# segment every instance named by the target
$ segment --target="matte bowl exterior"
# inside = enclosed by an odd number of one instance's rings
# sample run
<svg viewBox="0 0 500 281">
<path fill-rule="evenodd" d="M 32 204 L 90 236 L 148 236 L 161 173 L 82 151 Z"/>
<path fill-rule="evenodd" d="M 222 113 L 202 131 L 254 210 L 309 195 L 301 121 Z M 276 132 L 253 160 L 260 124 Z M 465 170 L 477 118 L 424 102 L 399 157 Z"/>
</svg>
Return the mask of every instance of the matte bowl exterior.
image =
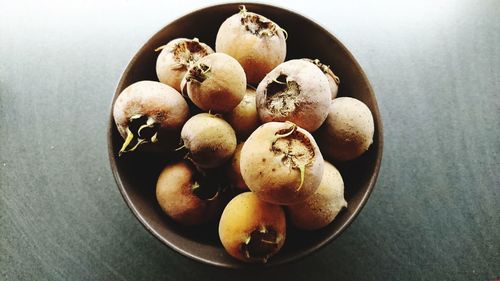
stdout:
<svg viewBox="0 0 500 281">
<path fill-rule="evenodd" d="M 261 4 L 245 3 L 247 10 L 261 14 L 273 20 L 288 32 L 286 60 L 297 58 L 319 58 L 325 65 L 330 65 L 341 80 L 338 96 L 351 96 L 364 102 L 371 110 L 375 123 L 374 142 L 368 151 L 358 159 L 344 164 L 334 163 L 344 178 L 346 199 L 349 207 L 341 211 L 332 224 L 320 230 L 311 232 L 300 231 L 289 227 L 285 245 L 279 253 L 262 266 L 267 267 L 286 263 L 308 255 L 339 236 L 352 222 L 365 204 L 375 184 L 381 163 L 383 143 L 383 132 L 381 119 L 374 93 L 364 72 L 354 58 L 342 43 L 326 30 L 312 21 L 294 12 L 278 7 Z M 118 158 L 118 152 L 123 142 L 117 130 L 110 110 L 108 134 L 108 150 L 111 168 L 120 191 L 125 201 L 138 219 L 155 237 L 181 254 L 205 263 L 228 268 L 241 268 L 256 267 L 235 260 L 226 253 L 218 238 L 216 221 L 212 225 L 190 228 L 178 225 L 164 214 L 156 201 L 155 186 L 157 178 L 162 168 L 168 163 L 181 157 L 179 154 L 155 154 L 139 153 L 127 155 Z M 155 65 L 158 54 L 154 49 L 177 37 L 196 38 L 213 47 L 218 28 L 225 19 L 238 11 L 238 3 L 212 6 L 195 11 L 172 22 L 153 35 L 131 60 L 118 83 L 112 104 L 121 91 L 129 85 L 140 80 L 156 80 Z"/>
</svg>

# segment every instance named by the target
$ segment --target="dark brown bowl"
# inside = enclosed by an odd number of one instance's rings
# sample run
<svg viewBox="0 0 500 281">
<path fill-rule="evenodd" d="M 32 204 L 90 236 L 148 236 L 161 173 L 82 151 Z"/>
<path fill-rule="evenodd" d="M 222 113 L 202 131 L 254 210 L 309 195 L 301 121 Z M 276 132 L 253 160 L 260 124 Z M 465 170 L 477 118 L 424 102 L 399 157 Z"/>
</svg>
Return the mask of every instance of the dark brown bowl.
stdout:
<svg viewBox="0 0 500 281">
<path fill-rule="evenodd" d="M 288 32 L 287 49 L 287 60 L 295 58 L 318 58 L 324 63 L 331 66 L 341 80 L 338 96 L 350 96 L 361 100 L 371 109 L 375 122 L 374 142 L 368 151 L 357 160 L 344 164 L 337 164 L 345 182 L 345 194 L 348 205 L 329 226 L 317 231 L 305 232 L 291 228 L 287 230 L 287 239 L 281 251 L 264 266 L 270 266 L 287 263 L 307 255 L 320 248 L 340 235 L 350 224 L 362 209 L 375 185 L 381 162 L 383 143 L 382 124 L 374 93 L 364 72 L 351 54 L 341 42 L 325 29 L 309 19 L 289 10 L 269 5 L 245 3 L 247 10 L 261 14 L 275 21 Z M 117 153 L 123 142 L 117 130 L 110 110 L 108 134 L 108 150 L 112 172 L 123 198 L 139 221 L 158 239 L 179 253 L 205 263 L 228 268 L 241 268 L 250 266 L 234 259 L 225 252 L 218 238 L 216 222 L 211 226 L 191 228 L 183 227 L 172 221 L 161 210 L 155 198 L 155 184 L 161 168 L 177 156 L 141 153 L 119 157 Z M 140 80 L 157 80 L 155 69 L 156 58 L 158 54 L 154 49 L 177 37 L 197 38 L 213 47 L 218 28 L 225 19 L 238 11 L 239 4 L 223 4 L 200 9 L 184 16 L 167 25 L 149 39 L 130 61 L 119 82 L 113 98 L 113 103 L 121 91 L 129 85 Z"/>
</svg>

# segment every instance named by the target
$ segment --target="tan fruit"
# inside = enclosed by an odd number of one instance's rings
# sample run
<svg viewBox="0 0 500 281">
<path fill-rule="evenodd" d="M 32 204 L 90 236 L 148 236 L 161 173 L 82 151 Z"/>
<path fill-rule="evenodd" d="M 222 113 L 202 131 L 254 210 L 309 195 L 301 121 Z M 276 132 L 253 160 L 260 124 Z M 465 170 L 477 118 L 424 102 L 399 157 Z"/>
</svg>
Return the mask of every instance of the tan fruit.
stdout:
<svg viewBox="0 0 500 281">
<path fill-rule="evenodd" d="M 323 173 L 323 158 L 313 137 L 305 130 L 290 122 L 271 122 L 262 125 L 252 133 L 243 146 L 240 158 L 240 167 L 242 176 L 249 189 L 254 192 L 261 199 L 269 203 L 288 205 L 303 201 L 314 193 L 318 187 Z"/>
<path fill-rule="evenodd" d="M 332 101 L 327 119 L 318 132 L 318 140 L 323 152 L 329 157 L 337 161 L 346 161 L 354 159 L 358 157 L 368 150 L 373 141 L 374 127 L 373 117 L 369 108 L 362 102 L 356 99 L 349 97 L 340 97 Z"/>
<path fill-rule="evenodd" d="M 222 53 L 213 53 L 202 58 L 190 67 L 184 78 L 186 82 L 182 82 L 183 86 L 183 91 L 187 93 L 189 97 L 196 106 L 205 111 L 222 112 L 228 112 L 234 109 L 241 101 L 245 94 L 247 82 L 244 71 L 240 64 L 234 58 Z"/>
<path fill-rule="evenodd" d="M 159 81 L 172 87 L 180 92 L 181 90 L 180 84 L 189 67 L 201 58 L 214 52 L 209 46 L 201 42 L 196 38 L 192 39 L 182 38 L 177 38 L 167 43 L 167 44 L 156 49 L 157 51 L 161 50 L 156 62 L 156 71 Z"/>
<path fill-rule="evenodd" d="M 280 206 L 267 203 L 261 200 L 251 192 L 245 192 L 232 199 L 225 208 L 221 217 L 219 225 L 219 236 L 222 243 L 227 252 L 232 256 L 244 262 L 256 262 L 265 263 L 270 257 L 274 255 L 280 250 L 284 243 L 286 235 L 286 224 L 284 212 Z"/>
<path fill-rule="evenodd" d="M 259 118 L 257 113 L 255 97 L 255 90 L 249 87 L 247 87 L 246 93 L 242 101 L 230 112 L 224 115 L 224 119 L 232 126 L 240 140 L 244 140 L 258 127 L 260 123 Z"/>
<path fill-rule="evenodd" d="M 184 125 L 181 131 L 181 137 L 184 147 L 189 151 L 188 158 L 201 168 L 214 168 L 223 164 L 231 158 L 236 148 L 237 143 L 234 131 L 226 121 L 214 115 L 207 113 L 200 113 L 190 118 Z"/>
<path fill-rule="evenodd" d="M 310 132 L 312 132 L 319 128 L 326 118 L 331 100 L 331 94 L 327 78 L 317 66 L 310 62 L 300 59 L 295 59 L 283 63 L 279 65 L 269 73 L 265 77 L 260 83 L 256 92 L 256 101 L 258 114 L 262 122 L 279 121 L 289 121 L 295 123 L 300 127 Z"/>
<path fill-rule="evenodd" d="M 291 224 L 298 228 L 308 230 L 315 230 L 325 227 L 333 221 L 342 208 L 347 207 L 347 203 L 344 198 L 344 185 L 341 174 L 339 172 L 332 164 L 325 162 L 324 167 L 324 173 L 319 187 L 315 193 L 304 201 L 291 205 L 287 206 Z"/>
<path fill-rule="evenodd" d="M 138 147 L 146 143 L 154 144 L 154 146 L 166 149 L 171 149 L 175 143 L 178 143 L 180 129 L 189 117 L 189 111 L 187 103 L 181 95 L 173 88 L 167 85 L 153 81 L 139 81 L 129 86 L 122 91 L 115 101 L 113 108 L 113 115 L 118 131 L 125 141 L 120 151 L 120 155 L 126 152 L 133 151 Z"/>
<path fill-rule="evenodd" d="M 167 165 L 161 172 L 156 185 L 156 197 L 159 204 L 164 212 L 175 221 L 185 225 L 197 225 L 209 222 L 210 220 L 215 219 L 220 207 L 220 203 L 218 195 L 218 190 L 213 186 L 208 186 L 198 179 L 197 171 L 191 164 L 185 161 Z"/>
<path fill-rule="evenodd" d="M 240 12 L 230 17 L 223 22 L 218 31 L 216 39 L 216 51 L 225 53 L 235 58 L 241 64 L 245 71 L 248 83 L 256 86 L 268 72 L 285 60 L 286 54 L 286 36 L 283 29 L 275 23 L 261 15 L 247 11 L 245 7 L 241 5 Z"/>
<path fill-rule="evenodd" d="M 234 154 L 229 166 L 228 167 L 228 177 L 230 185 L 235 188 L 241 191 L 248 191 L 249 189 L 242 177 L 240 167 L 240 162 L 241 150 L 243 146 L 243 143 L 239 143 L 236 147 Z"/>
</svg>

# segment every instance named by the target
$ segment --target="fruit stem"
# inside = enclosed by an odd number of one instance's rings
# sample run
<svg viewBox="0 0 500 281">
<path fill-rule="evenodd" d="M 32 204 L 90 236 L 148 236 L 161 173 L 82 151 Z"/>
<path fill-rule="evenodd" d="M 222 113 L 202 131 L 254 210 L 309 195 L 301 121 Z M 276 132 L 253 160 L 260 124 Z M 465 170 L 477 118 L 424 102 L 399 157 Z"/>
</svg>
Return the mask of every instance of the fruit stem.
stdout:
<svg viewBox="0 0 500 281">
<path fill-rule="evenodd" d="M 294 133 L 296 131 L 297 127 L 297 125 L 289 121 L 284 122 L 287 123 L 291 125 L 288 132 L 281 134 L 275 133 L 275 134 L 272 140 L 272 144 L 274 145 L 278 139 L 287 137 Z"/>
<path fill-rule="evenodd" d="M 286 41 L 288 38 L 288 32 L 284 29 L 280 27 L 279 26 L 280 30 L 284 33 L 284 40 Z"/>
<path fill-rule="evenodd" d="M 208 201 L 212 201 L 216 199 L 219 195 L 220 191 L 219 193 L 219 189 L 213 196 L 207 199 L 204 200 Z"/>
<path fill-rule="evenodd" d="M 240 13 L 242 13 L 244 16 L 247 12 L 247 10 L 245 5 L 239 5 L 239 9 Z"/>
<path fill-rule="evenodd" d="M 182 68 L 186 67 L 185 65 L 180 63 L 177 63 L 173 65 L 170 67 L 170 69 L 175 70 L 184 69 Z"/>
<path fill-rule="evenodd" d="M 147 143 L 148 141 L 144 139 L 138 139 L 137 143 L 129 150 L 126 152 L 130 152 L 133 151 L 138 148 L 138 146 L 144 143 Z"/>
<path fill-rule="evenodd" d="M 154 143 L 158 142 L 158 132 L 154 132 L 156 133 L 151 137 L 151 142 Z"/>
<path fill-rule="evenodd" d="M 305 179 L 305 166 L 307 165 L 302 165 L 298 166 L 298 167 L 300 171 L 300 183 L 299 187 L 295 190 L 299 192 L 302 187 Z"/>
<path fill-rule="evenodd" d="M 211 187 L 202 181 L 201 185 L 196 179 L 193 184 L 191 186 L 191 192 L 195 195 L 202 200 L 207 201 L 212 201 L 216 199 L 219 195 L 220 193 L 220 189 L 217 189 L 213 194 L 214 190 L 211 190 Z"/>
<path fill-rule="evenodd" d="M 218 113 L 212 113 L 211 110 L 212 109 L 208 110 L 208 113 L 209 117 L 218 118 L 222 118 L 222 114 Z"/>
<path fill-rule="evenodd" d="M 157 52 L 163 50 L 167 45 L 166 44 L 161 46 L 160 46 L 155 49 L 154 51 Z"/>
<path fill-rule="evenodd" d="M 194 192 L 200 188 L 200 184 L 196 181 L 191 185 L 191 189 L 193 193 Z"/>
<path fill-rule="evenodd" d="M 127 130 L 127 136 L 124 143 L 123 144 L 119 152 L 119 156 L 121 156 L 123 153 L 128 152 L 126 149 L 133 139 L 134 138 L 134 134 L 132 133 L 128 127 L 127 126 L 126 132 Z"/>
<path fill-rule="evenodd" d="M 179 147 L 174 150 L 174 151 L 178 151 L 184 148 L 186 148 L 185 144 L 181 144 L 183 145 Z"/>
<path fill-rule="evenodd" d="M 332 70 L 331 75 L 332 73 L 332 77 L 337 85 L 340 85 L 340 78 L 334 74 Z"/>
<path fill-rule="evenodd" d="M 288 81 L 287 80 L 284 82 L 278 80 L 278 79 L 281 75 L 278 77 L 271 80 L 274 82 L 282 85 L 286 85 Z"/>
<path fill-rule="evenodd" d="M 313 62 L 316 65 L 327 75 L 331 75 L 337 85 L 341 84 L 340 83 L 340 78 L 334 74 L 329 65 L 326 65 L 322 63 L 321 62 L 319 59 L 314 59 Z"/>
</svg>

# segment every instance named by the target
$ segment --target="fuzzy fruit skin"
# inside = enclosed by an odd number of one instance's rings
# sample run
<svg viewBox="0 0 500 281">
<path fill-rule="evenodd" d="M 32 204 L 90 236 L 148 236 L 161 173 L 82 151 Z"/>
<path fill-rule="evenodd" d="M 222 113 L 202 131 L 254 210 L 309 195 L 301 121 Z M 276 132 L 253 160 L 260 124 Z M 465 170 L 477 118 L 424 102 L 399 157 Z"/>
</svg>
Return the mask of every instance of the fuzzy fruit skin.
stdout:
<svg viewBox="0 0 500 281">
<path fill-rule="evenodd" d="M 202 168 L 214 168 L 223 164 L 231 158 L 236 148 L 237 142 L 235 132 L 226 121 L 214 115 L 206 113 L 200 113 L 190 118 L 184 125 L 181 131 L 181 137 L 185 147 L 189 150 L 189 156 L 195 164 Z"/>
<path fill-rule="evenodd" d="M 234 109 L 242 100 L 245 94 L 247 83 L 244 70 L 238 62 L 234 58 L 222 53 L 213 53 L 202 58 L 189 69 L 203 64 L 211 67 L 207 74 L 207 78 L 202 82 L 188 79 L 189 70 L 184 79 L 187 79 L 186 88 L 187 94 L 196 106 L 205 111 L 224 112 L 228 112 Z"/>
<path fill-rule="evenodd" d="M 291 121 L 307 131 L 312 132 L 319 128 L 326 118 L 328 114 L 331 98 L 330 86 L 326 77 L 318 67 L 312 63 L 301 59 L 295 59 L 283 63 L 279 65 L 269 73 L 265 77 L 258 85 L 256 93 L 256 101 L 258 114 L 262 122 L 281 121 Z M 289 113 L 281 114 L 272 111 L 267 101 L 270 96 L 268 93 L 268 88 L 269 84 L 273 83 L 273 79 L 277 79 L 281 75 L 287 75 L 287 80 L 294 81 L 299 85 L 300 92 L 295 99 L 295 109 Z"/>
<path fill-rule="evenodd" d="M 188 65 L 179 65 L 180 61 L 175 56 L 175 50 L 179 44 L 199 44 L 199 47 L 204 50 L 194 55 L 197 56 L 201 56 L 205 53 L 210 54 L 214 52 L 209 46 L 201 42 L 198 42 L 192 39 L 182 38 L 178 38 L 172 40 L 166 44 L 167 45 L 163 48 L 158 56 L 156 63 L 156 71 L 158 78 L 160 82 L 168 85 L 174 88 L 180 92 L 181 88 L 180 84 L 188 68 Z M 192 63 L 196 62 L 196 57 L 193 57 Z"/>
<path fill-rule="evenodd" d="M 154 118 L 156 122 L 158 122 L 160 126 L 158 133 L 159 146 L 168 146 L 178 142 L 179 131 L 189 116 L 189 109 L 187 104 L 183 97 L 173 88 L 167 85 L 153 81 L 140 81 L 130 85 L 122 91 L 115 101 L 113 108 L 113 116 L 119 132 L 121 136 L 125 139 L 127 135 L 126 129 L 129 124 L 131 117 L 135 115 L 141 115 Z"/>
<path fill-rule="evenodd" d="M 234 187 L 240 191 L 249 191 L 248 187 L 244 181 L 241 174 L 240 165 L 241 150 L 243 146 L 243 143 L 239 143 L 236 147 L 234 154 L 228 167 L 228 170 L 227 175 L 231 186 Z"/>
<path fill-rule="evenodd" d="M 267 203 L 261 200 L 253 192 L 246 192 L 238 195 L 231 200 L 225 208 L 222 214 L 219 225 L 219 236 L 222 243 L 227 252 L 236 259 L 246 262 L 258 262 L 254 260 L 246 258 L 244 254 L 241 250 L 241 246 L 249 236 L 252 231 L 257 230 L 262 226 L 272 228 L 278 235 L 278 243 L 276 252 L 280 250 L 285 241 L 286 235 L 286 224 L 284 211 L 281 206 Z"/>
<path fill-rule="evenodd" d="M 347 203 L 344 197 L 344 183 L 340 172 L 331 164 L 325 161 L 324 168 L 324 174 L 318 189 L 312 196 L 299 203 L 287 206 L 289 216 L 291 224 L 298 228 L 306 230 L 315 230 L 325 227 L 333 221 L 342 208 L 347 207 Z"/>
<path fill-rule="evenodd" d="M 252 133 L 243 146 L 240 158 L 240 167 L 242 176 L 249 189 L 255 193 L 261 200 L 276 204 L 287 205 L 296 203 L 304 200 L 313 194 L 317 189 L 320 183 L 323 173 L 324 160 L 318 147 L 313 137 L 305 130 L 299 127 L 297 131 L 305 136 L 310 142 L 314 155 L 310 164 L 306 166 L 304 181 L 302 187 L 297 191 L 300 184 L 300 170 L 296 168 L 292 168 L 282 162 L 284 157 L 284 154 L 275 154 L 272 150 L 272 145 L 276 132 L 290 127 L 290 123 L 278 122 L 270 122 L 262 125 Z"/>
<path fill-rule="evenodd" d="M 160 174 L 156 186 L 156 198 L 163 211 L 176 222 L 186 225 L 198 225 L 206 223 L 215 218 L 218 213 L 220 203 L 218 197 L 211 201 L 201 199 L 192 192 L 192 187 L 195 182 L 194 179 L 195 171 L 194 167 L 185 161 L 170 164 L 165 167 Z"/>
<path fill-rule="evenodd" d="M 368 150 L 373 141 L 374 127 L 374 121 L 370 109 L 362 102 L 356 99 L 349 97 L 341 97 L 333 100 L 330 107 L 329 114 L 325 122 L 318 132 L 318 141 L 323 152 L 332 159 L 338 161 L 347 161 L 352 160 L 358 157 Z"/>
<path fill-rule="evenodd" d="M 242 23 L 242 13 L 238 13 L 230 17 L 223 22 L 218 31 L 216 39 L 216 51 L 228 54 L 233 57 L 241 64 L 245 71 L 248 83 L 255 86 L 260 82 L 265 75 L 275 67 L 284 61 L 286 56 L 286 43 L 285 36 L 280 27 L 276 25 L 276 33 L 271 36 L 264 36 L 260 37 L 246 30 Z M 251 12 L 246 13 L 251 16 L 258 16 L 265 20 L 269 21 L 269 19 Z"/>
<path fill-rule="evenodd" d="M 247 88 L 246 93 L 242 101 L 230 112 L 224 115 L 224 119 L 232 126 L 240 140 L 244 140 L 259 126 L 260 122 L 257 112 L 256 105 L 255 94 L 255 90 L 251 88 Z"/>
<path fill-rule="evenodd" d="M 333 73 L 329 68 L 328 71 L 325 75 L 328 81 L 330 87 L 331 97 L 332 100 L 336 98 L 337 97 L 339 85 L 337 83 L 334 78 Z"/>
<path fill-rule="evenodd" d="M 323 64 L 318 60 L 316 60 L 317 64 L 316 64 L 314 60 L 306 58 L 302 59 L 304 60 L 313 63 L 318 66 L 322 72 L 323 72 L 327 79 L 330 87 L 331 97 L 332 100 L 336 98 L 338 93 L 338 90 L 339 86 L 335 80 L 336 75 L 333 72 L 330 67 Z"/>
</svg>

